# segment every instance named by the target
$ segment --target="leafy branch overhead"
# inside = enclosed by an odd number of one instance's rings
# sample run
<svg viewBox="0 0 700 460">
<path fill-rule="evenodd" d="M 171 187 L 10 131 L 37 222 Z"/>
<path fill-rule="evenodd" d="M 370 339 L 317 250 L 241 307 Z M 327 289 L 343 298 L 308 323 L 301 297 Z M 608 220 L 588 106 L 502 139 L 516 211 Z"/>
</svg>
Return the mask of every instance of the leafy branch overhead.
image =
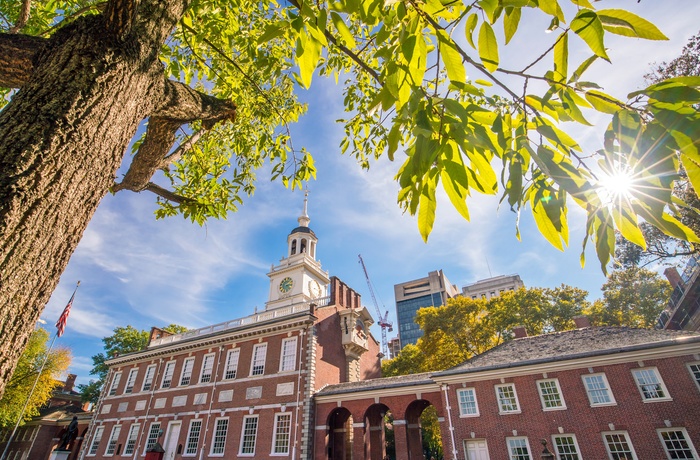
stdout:
<svg viewBox="0 0 700 460">
<path fill-rule="evenodd" d="M 342 80 L 347 117 L 341 151 L 352 153 L 364 168 L 382 154 L 401 162 L 396 175 L 399 206 L 416 216 L 420 233 L 426 241 L 435 223 L 438 190 L 442 187 L 454 208 L 466 219 L 470 219 L 469 200 L 473 193 L 496 195 L 517 214 L 529 207 L 540 233 L 559 250 L 569 245 L 568 207 L 579 206 L 587 213 L 585 248 L 591 239 L 604 272 L 615 250 L 615 230 L 643 249 L 646 245 L 640 225 L 651 225 L 665 234 L 695 243 L 700 239 L 676 217 L 676 209 L 687 205 L 671 195 L 682 168 L 693 186 L 700 186 L 699 118 L 694 106 L 700 101 L 700 77 L 679 77 L 659 82 L 619 100 L 583 76 L 596 61 L 609 61 L 605 40 L 610 34 L 645 40 L 666 40 L 665 35 L 651 22 L 623 9 L 599 8 L 588 0 L 483 0 L 469 1 L 415 0 L 346 0 L 327 2 L 254 3 L 237 1 L 201 0 L 184 5 L 176 25 L 158 51 L 165 75 L 143 137 L 134 144 L 130 170 L 112 186 L 112 190 L 150 191 L 159 195 L 159 217 L 180 213 L 201 224 L 207 217 L 224 217 L 241 203 L 243 195 L 253 193 L 257 170 L 269 161 L 274 176 L 293 188 L 316 175 L 312 155 L 293 145 L 288 126 L 306 111 L 293 92 L 297 86 L 309 88 L 316 73 Z M 31 61 L 49 35 L 86 15 L 105 15 L 115 38 L 126 43 L 145 10 L 138 2 L 99 2 L 76 0 L 53 10 L 49 3 L 32 2 L 29 16 L 20 5 L 4 7 L 4 29 L 21 35 L 0 34 L 0 49 L 12 50 L 20 63 L 4 74 L 0 86 L 19 87 L 32 74 Z M 516 39 L 523 18 L 537 15 L 550 22 L 551 44 L 533 53 L 528 66 L 511 68 L 503 48 Z M 586 152 L 574 134 L 597 112 L 611 118 L 599 152 Z M 621 175 L 631 180 L 632 186 L 621 194 L 611 194 L 602 184 Z M 570 50 L 586 48 L 588 56 L 578 63 Z"/>
</svg>

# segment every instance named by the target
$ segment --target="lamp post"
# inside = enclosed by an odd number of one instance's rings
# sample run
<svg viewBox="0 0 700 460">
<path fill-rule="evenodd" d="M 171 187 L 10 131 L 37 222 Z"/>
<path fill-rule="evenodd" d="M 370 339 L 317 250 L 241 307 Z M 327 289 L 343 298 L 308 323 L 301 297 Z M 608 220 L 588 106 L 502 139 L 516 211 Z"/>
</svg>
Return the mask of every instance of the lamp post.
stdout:
<svg viewBox="0 0 700 460">
<path fill-rule="evenodd" d="M 553 453 L 549 451 L 547 445 L 547 439 L 543 439 L 540 441 L 543 446 L 544 449 L 541 454 L 541 460 L 554 460 L 555 457 Z"/>
</svg>

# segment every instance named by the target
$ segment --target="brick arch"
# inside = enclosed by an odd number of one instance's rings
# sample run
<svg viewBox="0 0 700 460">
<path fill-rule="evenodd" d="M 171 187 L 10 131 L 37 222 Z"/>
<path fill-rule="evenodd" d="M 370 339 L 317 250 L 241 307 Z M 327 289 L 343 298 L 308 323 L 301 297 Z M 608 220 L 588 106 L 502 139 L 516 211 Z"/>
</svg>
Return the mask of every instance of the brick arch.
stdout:
<svg viewBox="0 0 700 460">
<path fill-rule="evenodd" d="M 339 407 L 329 413 L 327 420 L 326 449 L 325 459 L 334 460 L 352 460 L 353 422 L 353 416 L 347 408 Z"/>
<path fill-rule="evenodd" d="M 387 454 L 386 447 L 385 425 L 384 418 L 387 413 L 390 412 L 390 408 L 384 404 L 380 403 L 376 403 L 369 406 L 365 412 L 364 419 L 364 431 L 365 459 L 384 459 Z"/>
</svg>

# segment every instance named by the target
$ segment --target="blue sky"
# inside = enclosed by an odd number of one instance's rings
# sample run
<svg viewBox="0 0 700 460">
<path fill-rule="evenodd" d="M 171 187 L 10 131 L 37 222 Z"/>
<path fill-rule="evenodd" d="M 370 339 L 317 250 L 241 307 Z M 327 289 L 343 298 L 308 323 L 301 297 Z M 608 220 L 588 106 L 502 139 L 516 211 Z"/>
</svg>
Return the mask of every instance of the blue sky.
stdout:
<svg viewBox="0 0 700 460">
<path fill-rule="evenodd" d="M 92 356 L 102 350 L 102 337 L 110 335 L 115 327 L 130 325 L 142 329 L 174 323 L 194 328 L 252 314 L 255 307 L 263 308 L 270 287 L 266 272 L 286 254 L 286 238 L 302 210 L 303 194 L 269 181 L 269 173 L 261 170 L 255 195 L 226 220 L 212 221 L 201 227 L 179 218 L 155 221 L 155 195 L 122 192 L 104 199 L 88 227 L 42 317 L 51 332 L 77 281 L 82 280 L 65 333 L 56 344 L 71 348 L 74 356 L 70 371 L 79 375 L 78 383 L 88 383 Z M 357 255 L 363 256 L 382 309 L 390 309 L 390 320 L 395 321 L 393 284 L 425 276 L 430 271 L 440 269 L 459 287 L 490 276 L 518 273 L 527 286 L 554 287 L 563 283 L 589 290 L 591 300 L 599 297 L 604 278 L 593 252 L 588 250 L 586 267 L 582 269 L 579 262 L 585 214 L 570 204 L 570 247 L 563 253 L 550 246 L 538 232 L 528 211 L 521 218 L 521 243 L 515 237 L 515 215 L 506 207 L 498 208 L 498 198 L 477 196 L 470 201 L 471 223 L 456 214 L 443 194 L 439 198 L 435 228 L 426 245 L 420 237 L 414 217 L 402 214 L 396 203 L 397 184 L 392 180 L 402 160 L 392 163 L 384 159 L 374 163 L 369 171 L 362 171 L 350 156 L 341 156 L 338 146 L 344 130 L 335 120 L 342 117 L 342 95 L 331 81 L 315 79 L 311 89 L 300 96 L 309 103 L 309 113 L 292 129 L 295 147 L 305 146 L 314 154 L 319 178 L 310 183 L 309 213 L 313 230 L 319 238 L 317 256 L 324 268 L 359 292 L 370 311 L 375 312 Z M 679 0 L 633 2 L 619 0 L 595 5 L 629 9 L 655 22 L 671 40 L 663 43 L 624 39 L 606 41 L 614 65 L 598 61 L 587 78 L 600 83 L 608 92 L 623 99 L 627 92 L 642 86 L 642 77 L 652 63 L 674 58 L 692 35 L 698 32 L 699 2 Z M 545 24 L 523 22 L 525 28 L 517 33 L 501 62 L 546 49 Z M 578 133 L 589 153 L 599 148 L 602 126 Z M 583 49 L 571 53 L 571 68 L 587 56 Z"/>
</svg>

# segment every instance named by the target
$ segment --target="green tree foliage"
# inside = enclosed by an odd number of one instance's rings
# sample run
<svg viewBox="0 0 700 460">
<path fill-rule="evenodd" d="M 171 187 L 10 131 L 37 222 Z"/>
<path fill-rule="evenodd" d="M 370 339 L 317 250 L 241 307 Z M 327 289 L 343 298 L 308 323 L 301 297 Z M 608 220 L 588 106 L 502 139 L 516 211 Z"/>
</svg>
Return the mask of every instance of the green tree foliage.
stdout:
<svg viewBox="0 0 700 460">
<path fill-rule="evenodd" d="M 458 212 L 468 220 L 471 194 L 499 195 L 516 214 L 529 208 L 541 234 L 560 250 L 569 244 L 568 206 L 580 206 L 587 215 L 583 248 L 591 241 L 604 272 L 615 249 L 615 229 L 626 239 L 646 248 L 639 224 L 644 220 L 669 235 L 694 242 L 700 241 L 676 216 L 672 194 L 681 165 L 695 188 L 700 187 L 700 114 L 693 108 L 700 100 L 700 77 L 676 77 L 617 98 L 583 76 L 595 61 L 610 61 L 605 42 L 610 34 L 648 40 L 667 39 L 650 21 L 629 12 L 582 0 L 425 1 L 249 2 L 237 0 L 88 0 L 1 2 L 0 6 L 0 85 L 10 100 L 0 116 L 0 247 L 14 248 L 3 260 L 0 273 L 12 273 L 18 282 L 2 279 L 2 302 L 30 313 L 9 317 L 11 340 L 24 344 L 62 270 L 102 196 L 109 190 L 151 191 L 158 196 L 158 217 L 180 214 L 196 223 L 232 212 L 254 188 L 257 170 L 268 163 L 274 177 L 293 188 L 316 175 L 313 159 L 303 147 L 294 146 L 288 128 L 305 110 L 294 95 L 295 87 L 308 88 L 316 74 L 342 79 L 345 136 L 339 148 L 354 155 L 363 167 L 382 154 L 397 162 L 398 204 L 417 218 L 419 233 L 427 240 L 435 223 L 438 190 L 441 186 Z M 551 20 L 551 42 L 532 52 L 529 66 L 504 61 L 503 47 L 517 34 L 523 13 Z M 591 156 L 563 125 L 586 126 L 597 111 L 611 118 L 600 151 Z M 620 171 L 635 176 L 635 188 L 616 201 L 601 188 L 604 177 Z M 144 138 L 136 140 L 128 171 L 116 184 L 112 181 L 130 142 L 144 119 L 149 123 Z M 0 356 L 0 392 L 18 356 L 2 349 L 7 358 Z M 44 164 L 50 164 L 58 182 L 41 191 Z M 51 232 L 45 232 L 28 217 L 50 212 Z M 78 165 L 86 145 L 91 147 L 91 161 Z M 52 273 L 48 281 L 32 273 Z M 40 291 L 46 295 L 30 297 L 23 293 Z M 53 253 L 46 255 L 46 233 Z M 603 173 L 593 171 L 596 160 Z M 15 247 L 16 239 L 30 243 Z"/>
<path fill-rule="evenodd" d="M 627 268 L 613 271 L 602 288 L 603 300 L 596 301 L 586 312 L 591 319 L 594 325 L 606 325 L 651 328 L 656 324 L 656 320 L 667 304 L 672 291 L 670 284 L 656 273 L 643 268 L 632 266 Z"/>
<path fill-rule="evenodd" d="M 437 411 L 434 406 L 430 405 L 421 414 L 420 419 L 422 442 L 423 450 L 425 459 L 435 460 L 439 460 L 443 459 L 443 450 L 441 433 L 440 428 L 440 424 L 438 420 Z"/>
<path fill-rule="evenodd" d="M 49 334 L 45 329 L 39 328 L 31 336 L 29 342 L 22 355 L 13 375 L 8 384 L 0 402 L 0 427 L 14 427 L 29 396 L 42 364 L 46 358 L 46 363 L 30 399 L 23 417 L 23 422 L 39 414 L 39 408 L 47 402 L 53 391 L 61 383 L 56 379 L 66 371 L 71 361 L 71 351 L 65 348 L 55 347 L 49 352 L 47 343 L 49 339 Z"/>
<path fill-rule="evenodd" d="M 137 351 L 144 349 L 147 345 L 149 340 L 149 332 L 144 330 L 139 330 L 128 324 L 126 327 L 116 327 L 113 334 L 102 339 L 105 351 L 92 356 L 93 363 L 93 367 L 90 373 L 98 377 L 96 380 L 92 380 L 87 384 L 78 386 L 81 393 L 82 401 L 87 402 L 97 403 L 109 369 L 105 362 L 120 355 Z M 174 334 L 185 332 L 187 328 L 175 324 L 171 324 L 161 329 Z"/>
<path fill-rule="evenodd" d="M 641 222 L 640 227 L 647 245 L 645 250 L 618 235 L 618 247 L 616 251 L 616 263 L 620 266 L 627 267 L 631 265 L 645 266 L 660 260 L 676 260 L 680 257 L 696 254 L 700 248 L 697 244 L 667 235 L 651 224 L 646 222 Z M 700 77 L 700 33 L 690 38 L 678 57 L 668 62 L 664 62 L 656 66 L 645 78 L 650 83 L 658 83 L 669 78 L 684 77 Z M 674 183 L 673 196 L 690 206 L 680 206 L 674 211 L 677 218 L 696 233 L 700 235 L 700 217 L 695 210 L 700 208 L 700 200 L 685 170 L 681 168 L 679 172 L 679 179 Z"/>
<path fill-rule="evenodd" d="M 555 288 L 525 288 L 505 292 L 488 300 L 457 297 L 449 299 L 444 306 L 423 308 L 417 311 L 416 322 L 425 333 L 415 345 L 406 345 L 395 358 L 382 363 L 383 375 L 388 376 L 442 370 L 459 364 L 476 355 L 513 338 L 512 329 L 516 326 L 524 326 L 530 336 L 553 331 L 560 331 L 575 328 L 573 318 L 588 310 L 587 291 L 565 285 Z"/>
</svg>

